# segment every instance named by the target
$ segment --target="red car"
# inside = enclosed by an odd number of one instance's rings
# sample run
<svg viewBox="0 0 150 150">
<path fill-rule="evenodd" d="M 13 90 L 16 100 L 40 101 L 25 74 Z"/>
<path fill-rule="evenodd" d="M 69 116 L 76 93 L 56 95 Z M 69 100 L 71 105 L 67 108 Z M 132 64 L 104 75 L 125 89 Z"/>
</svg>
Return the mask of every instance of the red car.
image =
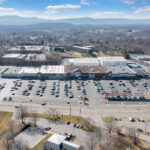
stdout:
<svg viewBox="0 0 150 150">
<path fill-rule="evenodd" d="M 78 124 L 74 123 L 73 127 L 77 127 L 75 126 Z"/>
</svg>

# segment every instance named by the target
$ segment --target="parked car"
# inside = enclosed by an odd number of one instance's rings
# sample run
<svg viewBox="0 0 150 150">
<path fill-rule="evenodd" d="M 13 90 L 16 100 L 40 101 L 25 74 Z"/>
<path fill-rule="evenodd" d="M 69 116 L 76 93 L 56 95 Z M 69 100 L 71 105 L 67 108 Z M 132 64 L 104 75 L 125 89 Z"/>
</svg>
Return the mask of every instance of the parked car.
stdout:
<svg viewBox="0 0 150 150">
<path fill-rule="evenodd" d="M 135 119 L 131 117 L 129 117 L 129 121 L 131 122 L 135 122 Z"/>
</svg>

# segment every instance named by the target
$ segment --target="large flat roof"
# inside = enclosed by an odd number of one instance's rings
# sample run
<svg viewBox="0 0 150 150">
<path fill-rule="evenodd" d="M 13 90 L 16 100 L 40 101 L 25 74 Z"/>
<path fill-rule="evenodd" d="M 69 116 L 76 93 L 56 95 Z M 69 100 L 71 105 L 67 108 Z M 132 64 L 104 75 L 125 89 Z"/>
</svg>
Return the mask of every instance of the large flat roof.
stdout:
<svg viewBox="0 0 150 150">
<path fill-rule="evenodd" d="M 25 50 L 28 51 L 41 51 L 43 47 L 44 46 L 37 46 L 32 45 L 28 46 L 19 46 L 13 47 L 7 50 L 12 51 L 20 51 L 21 49 L 21 47 L 25 47 Z"/>
<path fill-rule="evenodd" d="M 40 68 L 36 67 L 22 67 L 19 71 L 18 73 L 21 74 L 30 74 L 28 73 L 35 74 L 40 73 Z"/>
<path fill-rule="evenodd" d="M 40 70 L 40 73 L 45 74 L 64 74 L 65 70 L 64 72 L 64 66 L 62 65 L 58 66 L 60 65 L 55 65 L 51 66 L 42 66 Z"/>
<path fill-rule="evenodd" d="M 120 66 L 110 66 L 106 68 L 109 70 L 109 73 L 111 70 L 112 74 L 136 74 L 136 72 L 128 67 L 129 66 L 122 66 L 124 67 Z"/>
<path fill-rule="evenodd" d="M 118 57 L 114 56 L 111 56 L 113 57 L 107 56 L 109 57 L 98 57 L 98 60 L 103 61 L 125 61 L 127 60 L 123 57 L 117 56 Z"/>
<path fill-rule="evenodd" d="M 57 133 L 53 134 L 47 141 L 48 141 L 52 143 L 56 143 L 55 144 L 59 145 L 67 138 L 65 136 Z"/>
<path fill-rule="evenodd" d="M 99 65 L 99 61 L 98 58 L 84 57 L 86 58 L 77 58 L 65 59 L 65 61 L 63 61 L 67 64 L 65 65 L 71 65 L 69 64 L 76 65 L 85 64 L 86 65 L 95 64 Z"/>
<path fill-rule="evenodd" d="M 82 72 L 83 73 L 107 73 L 108 71 L 107 67 L 103 66 L 65 66 L 65 73 L 72 73 L 78 70 Z"/>
<path fill-rule="evenodd" d="M 73 48 L 77 48 L 87 50 L 91 50 L 92 46 L 73 46 Z"/>
<path fill-rule="evenodd" d="M 63 143 L 63 144 L 71 146 L 73 148 L 79 149 L 80 147 L 80 146 L 74 143 L 64 140 Z M 65 146 L 64 147 L 65 149 Z"/>
<path fill-rule="evenodd" d="M 11 74 L 9 75 L 14 74 L 18 74 L 19 72 L 22 68 L 20 67 L 8 67 L 8 69 L 2 74 Z"/>
<path fill-rule="evenodd" d="M 22 59 L 26 57 L 26 54 L 7 54 L 2 57 L 4 58 L 11 58 Z"/>
</svg>

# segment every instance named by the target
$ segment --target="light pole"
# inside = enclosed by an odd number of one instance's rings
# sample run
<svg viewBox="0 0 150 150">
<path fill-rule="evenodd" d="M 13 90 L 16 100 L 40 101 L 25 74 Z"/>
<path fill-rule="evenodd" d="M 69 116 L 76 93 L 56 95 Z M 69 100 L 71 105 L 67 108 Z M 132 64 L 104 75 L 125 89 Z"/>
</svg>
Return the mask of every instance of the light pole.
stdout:
<svg viewBox="0 0 150 150">
<path fill-rule="evenodd" d="M 81 110 L 82 112 L 81 107 L 81 101 L 80 104 L 80 117 L 81 115 Z"/>
<path fill-rule="evenodd" d="M 72 111 L 71 107 L 71 103 L 70 106 L 70 117 L 71 115 L 71 111 Z"/>
</svg>

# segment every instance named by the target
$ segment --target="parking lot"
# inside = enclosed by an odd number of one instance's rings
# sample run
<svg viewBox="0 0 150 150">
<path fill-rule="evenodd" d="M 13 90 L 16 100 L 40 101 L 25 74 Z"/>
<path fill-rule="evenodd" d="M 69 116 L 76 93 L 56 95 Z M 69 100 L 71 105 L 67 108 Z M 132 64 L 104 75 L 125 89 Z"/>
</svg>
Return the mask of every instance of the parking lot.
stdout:
<svg viewBox="0 0 150 150">
<path fill-rule="evenodd" d="M 47 103 L 52 104 L 68 104 L 83 105 L 98 106 L 103 102 L 108 102 L 108 101 L 105 97 L 105 93 L 116 94 L 129 94 L 134 96 L 127 97 L 125 98 L 133 99 L 136 101 L 140 100 L 142 101 L 143 100 L 148 101 L 149 98 L 146 95 L 148 92 L 150 88 L 150 84 L 149 80 L 144 79 L 140 80 L 133 80 L 101 80 L 97 81 L 89 80 L 85 81 L 79 80 L 66 81 L 54 80 L 39 81 L 41 80 L 27 80 L 7 79 L 0 79 L 0 100 L 7 102 L 22 102 L 35 103 L 39 103 L 42 105 L 46 105 Z M 145 96 L 139 96 L 140 94 Z M 118 97 L 119 100 L 122 97 Z M 138 94 L 138 96 L 135 95 Z"/>
<path fill-rule="evenodd" d="M 111 100 L 115 100 L 134 101 L 138 102 L 139 101 L 149 101 L 149 97 L 147 95 L 149 91 L 150 93 L 150 80 L 144 79 L 140 80 L 105 80 L 101 81 L 101 83 L 103 87 L 105 92 L 110 94 L 109 99 Z"/>
<path fill-rule="evenodd" d="M 92 82 L 90 81 L 68 81 L 50 80 L 46 81 L 34 80 L 25 80 L 5 79 L 1 79 L 0 82 L 1 85 L 5 87 L 1 90 L 1 94 L 0 98 L 4 101 L 30 102 L 41 103 L 43 106 L 47 103 L 53 103 L 58 104 L 56 103 L 69 104 L 79 104 L 77 105 L 88 104 L 95 105 L 99 102 L 98 95 Z"/>
</svg>

